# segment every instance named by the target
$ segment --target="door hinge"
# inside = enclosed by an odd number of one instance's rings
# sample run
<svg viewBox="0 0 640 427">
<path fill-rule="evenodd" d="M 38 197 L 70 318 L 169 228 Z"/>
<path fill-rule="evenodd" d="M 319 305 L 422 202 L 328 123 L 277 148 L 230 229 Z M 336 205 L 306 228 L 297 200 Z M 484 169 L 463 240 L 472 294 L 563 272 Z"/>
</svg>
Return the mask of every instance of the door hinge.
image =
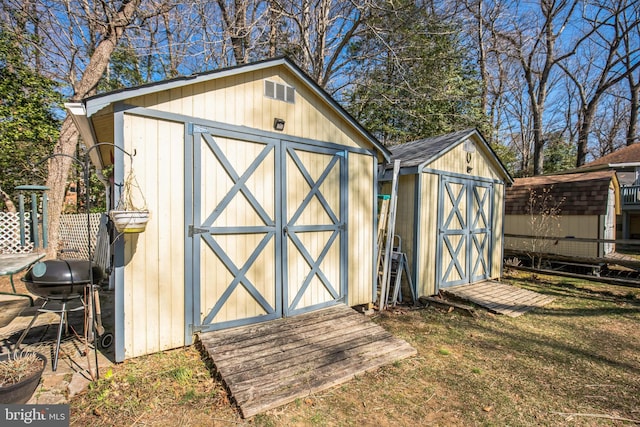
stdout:
<svg viewBox="0 0 640 427">
<path fill-rule="evenodd" d="M 195 326 L 197 325 L 190 324 L 188 325 L 189 333 L 192 335 L 203 331 L 203 329 L 201 325 Z"/>
<path fill-rule="evenodd" d="M 191 225 L 189 226 L 188 235 L 190 237 L 192 237 L 197 234 L 201 234 L 208 233 L 210 229 L 206 228 L 201 228 Z"/>
</svg>

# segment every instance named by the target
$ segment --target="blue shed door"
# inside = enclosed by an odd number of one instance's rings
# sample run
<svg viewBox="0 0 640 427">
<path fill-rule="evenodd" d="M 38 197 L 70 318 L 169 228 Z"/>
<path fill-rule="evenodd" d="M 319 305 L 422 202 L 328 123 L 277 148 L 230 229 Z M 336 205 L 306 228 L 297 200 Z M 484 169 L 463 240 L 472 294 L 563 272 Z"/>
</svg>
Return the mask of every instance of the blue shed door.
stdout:
<svg viewBox="0 0 640 427">
<path fill-rule="evenodd" d="M 437 254 L 437 262 L 438 288 L 442 288 L 474 282 L 489 278 L 491 270 L 493 194 L 493 184 L 489 182 L 446 176 L 441 176 L 440 182 Z"/>
<path fill-rule="evenodd" d="M 188 233 L 190 259 L 185 260 L 190 276 L 186 279 L 187 293 L 186 322 L 192 326 L 188 332 L 213 330 L 254 323 L 297 314 L 345 301 L 345 232 L 346 204 L 345 197 L 346 171 L 344 151 L 289 142 L 262 135 L 239 134 L 228 131 L 195 127 L 190 140 L 193 152 L 189 158 L 193 166 L 187 169 L 187 194 L 193 194 L 193 202 L 187 205 L 187 218 L 192 218 Z"/>
</svg>

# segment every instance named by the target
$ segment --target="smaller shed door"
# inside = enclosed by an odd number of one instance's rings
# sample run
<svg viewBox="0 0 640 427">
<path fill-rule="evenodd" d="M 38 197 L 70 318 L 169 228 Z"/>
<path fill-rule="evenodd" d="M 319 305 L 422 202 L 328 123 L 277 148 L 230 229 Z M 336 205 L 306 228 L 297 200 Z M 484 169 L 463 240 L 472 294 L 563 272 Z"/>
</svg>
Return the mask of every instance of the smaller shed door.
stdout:
<svg viewBox="0 0 640 427">
<path fill-rule="evenodd" d="M 438 287 L 441 288 L 470 283 L 489 278 L 491 269 L 492 237 L 493 187 L 492 183 L 455 177 L 442 176 L 440 182 L 438 242 L 437 246 L 438 260 L 437 272 L 438 276 Z"/>
</svg>

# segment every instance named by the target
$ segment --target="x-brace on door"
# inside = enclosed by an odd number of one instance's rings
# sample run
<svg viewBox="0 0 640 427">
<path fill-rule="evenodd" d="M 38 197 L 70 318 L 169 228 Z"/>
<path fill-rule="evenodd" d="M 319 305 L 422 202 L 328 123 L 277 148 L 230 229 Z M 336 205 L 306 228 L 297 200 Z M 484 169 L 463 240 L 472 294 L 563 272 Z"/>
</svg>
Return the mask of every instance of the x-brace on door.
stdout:
<svg viewBox="0 0 640 427">
<path fill-rule="evenodd" d="M 344 151 L 269 138 L 195 127 L 192 138 L 192 188 L 187 189 L 193 196 L 192 223 L 189 227 L 192 249 L 191 265 L 193 329 L 204 331 L 253 323 L 297 314 L 343 301 L 346 293 L 346 230 L 345 223 L 347 204 L 344 192 L 346 177 L 346 156 Z"/>
</svg>

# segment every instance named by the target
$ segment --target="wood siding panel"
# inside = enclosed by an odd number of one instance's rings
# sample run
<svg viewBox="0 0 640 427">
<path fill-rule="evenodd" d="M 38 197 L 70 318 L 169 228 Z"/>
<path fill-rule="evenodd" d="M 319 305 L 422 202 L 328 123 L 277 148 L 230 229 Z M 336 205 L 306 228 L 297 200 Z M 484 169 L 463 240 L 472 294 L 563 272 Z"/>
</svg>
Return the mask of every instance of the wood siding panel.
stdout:
<svg viewBox="0 0 640 427">
<path fill-rule="evenodd" d="M 183 153 L 184 127 L 179 124 L 125 115 L 125 150 L 137 153 L 133 160 L 133 167 L 144 201 L 136 194 L 137 202 L 141 204 L 145 202 L 151 213 L 151 218 L 144 233 L 124 236 L 125 242 L 124 300 L 125 324 L 125 357 L 134 357 L 184 345 L 184 254 L 183 239 L 184 227 L 183 200 L 184 196 Z M 127 158 L 124 170 L 129 171 L 130 165 Z"/>
<path fill-rule="evenodd" d="M 505 215 L 505 234 L 534 235 L 585 238 L 597 239 L 600 221 L 600 217 L 595 215 L 586 216 L 570 215 L 561 216 L 554 220 L 549 220 L 546 227 L 532 226 L 532 217 L 528 215 Z M 574 242 L 534 239 L 524 239 L 505 237 L 505 248 L 509 249 L 568 255 L 594 257 L 598 257 L 598 243 Z"/>
<path fill-rule="evenodd" d="M 472 179 L 475 177 L 494 179 L 502 181 L 503 177 L 496 171 L 492 161 L 491 155 L 484 150 L 479 144 L 476 144 L 476 148 L 474 153 L 470 153 L 470 161 L 467 163 L 468 153 L 464 151 L 463 144 L 457 144 L 452 150 L 435 160 L 426 167 L 445 172 L 465 175 Z"/>
<path fill-rule="evenodd" d="M 502 273 L 504 234 L 504 208 L 505 186 L 504 184 L 494 184 L 494 209 L 492 223 L 492 244 L 493 252 L 491 255 L 492 260 L 491 271 L 491 278 L 496 279 L 500 277 Z"/>
<path fill-rule="evenodd" d="M 114 117 L 112 113 L 105 114 L 97 115 L 90 118 L 98 141 L 103 142 L 114 142 Z M 114 149 L 106 144 L 97 149 L 100 153 L 103 161 L 105 165 L 111 165 L 111 154 Z"/>
<path fill-rule="evenodd" d="M 362 139 L 351 125 L 340 117 L 331 106 L 326 103 L 284 68 L 255 71 L 174 89 L 144 96 L 128 99 L 125 103 L 172 113 L 191 115 L 196 118 L 211 120 L 273 132 L 273 121 L 276 117 L 284 119 L 286 123 L 282 134 L 322 141 L 328 141 L 350 147 L 358 147 Z M 295 104 L 264 97 L 264 79 L 288 85 L 296 88 Z"/>
<path fill-rule="evenodd" d="M 419 249 L 418 258 L 418 267 L 417 296 L 428 296 L 436 294 L 436 271 L 437 263 L 436 254 L 438 235 L 438 215 L 439 179 L 438 175 L 424 173 L 419 175 L 422 185 L 422 202 L 420 208 L 421 235 L 419 236 L 418 245 Z"/>
<path fill-rule="evenodd" d="M 371 156 L 349 153 L 348 158 L 349 177 L 348 182 L 348 218 L 347 222 L 348 248 L 348 305 L 352 306 L 372 302 L 374 269 L 373 265 L 375 240 L 374 233 L 374 214 L 375 210 L 374 199 L 375 190 L 374 185 L 374 175 L 376 171 L 374 160 Z"/>
<path fill-rule="evenodd" d="M 395 230 L 394 234 L 400 237 L 400 241 L 395 240 L 394 245 L 401 243 L 402 252 L 406 253 L 409 264 L 409 269 L 412 274 L 415 270 L 414 261 L 414 238 L 415 234 L 418 230 L 415 219 L 416 204 L 420 201 L 416 200 L 416 175 L 401 175 L 399 178 L 398 193 Z M 391 190 L 391 182 L 386 182 L 382 189 L 381 194 L 390 194 Z"/>
</svg>

